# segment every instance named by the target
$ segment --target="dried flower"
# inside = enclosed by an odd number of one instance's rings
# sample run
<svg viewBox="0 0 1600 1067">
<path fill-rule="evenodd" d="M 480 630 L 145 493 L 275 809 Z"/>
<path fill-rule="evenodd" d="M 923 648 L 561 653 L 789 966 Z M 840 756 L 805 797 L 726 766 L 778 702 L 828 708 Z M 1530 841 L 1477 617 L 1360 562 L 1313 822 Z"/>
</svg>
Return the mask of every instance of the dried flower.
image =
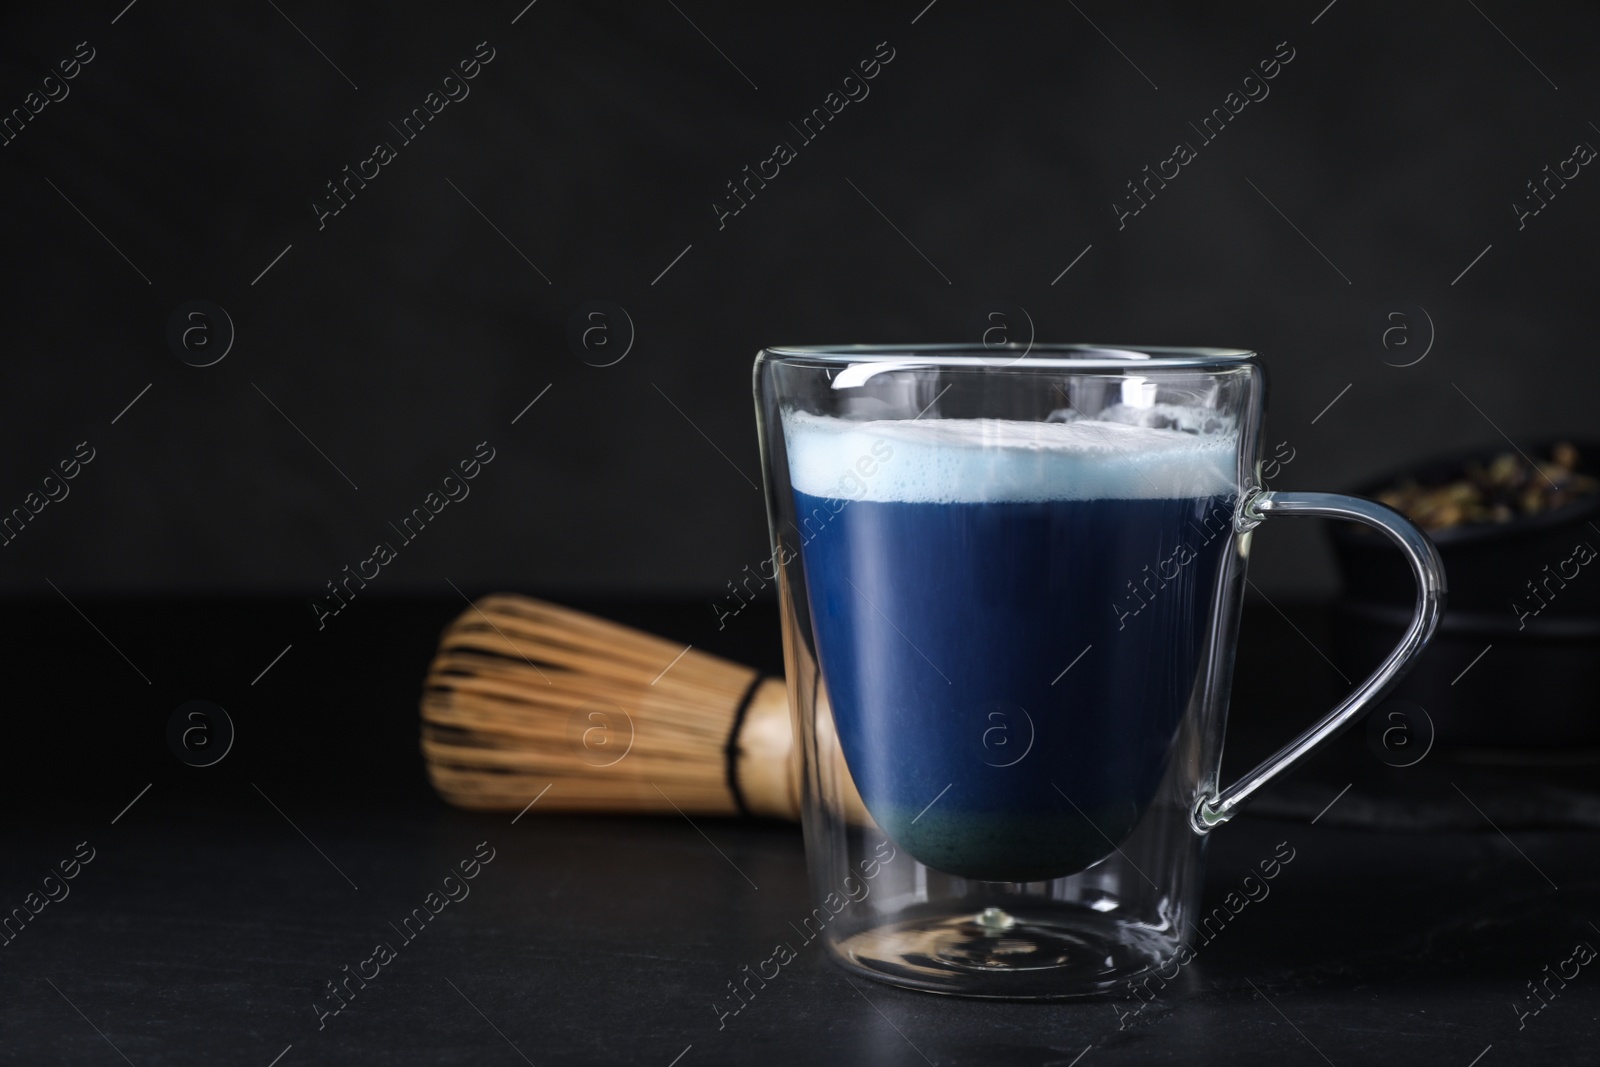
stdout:
<svg viewBox="0 0 1600 1067">
<path fill-rule="evenodd" d="M 1580 456 L 1574 444 L 1563 442 L 1553 446 L 1550 459 L 1531 463 L 1515 452 L 1500 454 L 1486 465 L 1467 463 L 1463 476 L 1443 484 L 1423 486 L 1408 478 L 1375 494 L 1379 501 L 1397 510 L 1428 531 L 1475 523 L 1502 523 L 1560 508 L 1579 498 L 1600 491 L 1600 481 L 1577 470 Z"/>
</svg>

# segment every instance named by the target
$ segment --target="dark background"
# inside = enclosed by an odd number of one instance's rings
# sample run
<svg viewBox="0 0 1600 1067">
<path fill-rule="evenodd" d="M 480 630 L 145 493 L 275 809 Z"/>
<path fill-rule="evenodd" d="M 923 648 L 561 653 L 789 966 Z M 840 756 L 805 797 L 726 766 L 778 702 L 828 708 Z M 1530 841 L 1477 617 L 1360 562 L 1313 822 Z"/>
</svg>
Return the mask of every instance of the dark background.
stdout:
<svg viewBox="0 0 1600 1067">
<path fill-rule="evenodd" d="M 0 108 L 15 108 L 83 40 L 96 56 L 0 155 L 8 350 L 0 399 L 0 510 L 10 510 L 85 439 L 96 461 L 0 555 L 0 589 L 45 595 L 167 591 L 316 595 L 487 439 L 497 459 L 374 584 L 373 592 L 430 594 L 495 586 L 549 595 L 667 593 L 711 601 L 767 548 L 748 368 L 765 343 L 962 340 L 993 300 L 1025 307 L 1040 340 L 1248 346 L 1262 352 L 1273 379 L 1267 445 L 1293 451 L 1278 487 L 1334 489 L 1441 450 L 1593 428 L 1595 180 L 1586 169 L 1520 232 L 1511 201 L 1595 132 L 1593 50 L 1600 13 L 1587 6 L 1335 3 L 1211 5 L 1003 4 L 796 5 L 540 3 L 491 5 L 111 2 L 9 9 L 0 46 Z M 1252 579 L 1269 595 L 1326 596 L 1336 582 L 1319 530 L 1287 523 L 1260 539 Z M 205 369 L 184 365 L 167 341 L 168 317 L 191 298 L 225 307 L 238 335 L 226 359 Z M 620 364 L 590 367 L 567 341 L 569 319 L 590 299 L 624 307 L 636 338 Z M 483 40 L 496 57 L 411 145 L 390 130 Z M 790 129 L 884 40 L 895 58 L 811 145 Z M 1295 57 L 1211 145 L 1190 129 L 1286 40 Z M 1111 203 L 1182 138 L 1200 157 L 1119 232 Z M 1412 322 L 1412 349 L 1386 353 L 1369 341 L 1369 318 L 1399 301 L 1425 307 L 1438 337 L 1422 363 L 1391 367 L 1424 348 L 1426 325 Z M 311 203 L 383 139 L 399 156 L 320 231 Z M 799 156 L 721 231 L 711 203 L 784 139 Z"/>
</svg>

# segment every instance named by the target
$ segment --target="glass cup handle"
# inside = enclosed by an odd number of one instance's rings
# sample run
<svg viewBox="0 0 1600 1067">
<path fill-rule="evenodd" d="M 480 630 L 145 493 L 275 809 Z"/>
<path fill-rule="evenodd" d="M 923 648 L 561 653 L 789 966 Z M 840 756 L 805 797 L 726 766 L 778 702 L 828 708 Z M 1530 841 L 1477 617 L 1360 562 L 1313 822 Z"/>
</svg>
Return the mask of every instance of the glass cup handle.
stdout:
<svg viewBox="0 0 1600 1067">
<path fill-rule="evenodd" d="M 1341 733 L 1370 705 L 1394 685 L 1422 652 L 1436 628 L 1445 603 L 1446 581 L 1442 560 L 1431 540 L 1393 509 L 1366 499 L 1336 493 L 1255 491 L 1241 502 L 1239 529 L 1245 532 L 1272 515 L 1332 517 L 1355 521 L 1381 531 L 1404 551 L 1418 586 L 1415 611 L 1406 633 L 1380 666 L 1327 715 L 1227 789 L 1201 798 L 1191 816 L 1192 828 L 1203 834 L 1234 816 L 1239 806 L 1270 780 L 1302 761 L 1321 745 Z"/>
</svg>

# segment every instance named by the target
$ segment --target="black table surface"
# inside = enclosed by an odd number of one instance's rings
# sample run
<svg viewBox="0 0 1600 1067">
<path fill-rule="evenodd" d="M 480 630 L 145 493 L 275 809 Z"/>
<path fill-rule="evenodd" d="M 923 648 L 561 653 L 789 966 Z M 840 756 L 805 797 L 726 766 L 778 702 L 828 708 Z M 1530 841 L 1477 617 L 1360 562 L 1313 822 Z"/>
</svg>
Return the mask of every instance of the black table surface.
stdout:
<svg viewBox="0 0 1600 1067">
<path fill-rule="evenodd" d="M 0 916 L 29 911 L 0 949 L 0 1062 L 24 1064 L 588 1064 L 825 1063 L 1075 1065 L 1145 1063 L 1594 1064 L 1600 1052 L 1600 968 L 1572 963 L 1579 943 L 1600 947 L 1600 846 L 1593 766 L 1580 760 L 1464 761 L 1439 750 L 1408 769 L 1385 766 L 1354 730 L 1211 837 L 1206 889 L 1209 908 L 1284 841 L 1296 852 L 1264 898 L 1248 904 L 1150 1004 L 1129 996 L 1040 1004 L 981 1002 L 913 993 L 848 977 L 811 944 L 735 1016 L 719 1017 L 728 990 L 809 912 L 800 833 L 788 824 L 712 819 L 476 814 L 448 808 L 427 787 L 417 746 L 417 690 L 439 630 L 463 601 L 370 599 L 318 632 L 305 606 L 284 601 L 115 601 L 12 603 L 11 691 L 0 798 Z M 1247 606 L 1224 777 L 1238 774 L 1332 703 L 1324 609 Z M 756 604 L 719 631 L 708 604 L 589 601 L 580 605 L 773 671 L 781 666 L 774 609 Z M 227 758 L 205 769 L 182 765 L 166 747 L 167 718 L 189 698 L 225 706 L 238 731 Z M 396 929 L 463 859 L 490 857 L 459 898 L 408 940 Z M 395 956 L 333 1016 L 315 1006 L 383 941 Z M 77 855 L 76 878 L 45 881 Z"/>
</svg>

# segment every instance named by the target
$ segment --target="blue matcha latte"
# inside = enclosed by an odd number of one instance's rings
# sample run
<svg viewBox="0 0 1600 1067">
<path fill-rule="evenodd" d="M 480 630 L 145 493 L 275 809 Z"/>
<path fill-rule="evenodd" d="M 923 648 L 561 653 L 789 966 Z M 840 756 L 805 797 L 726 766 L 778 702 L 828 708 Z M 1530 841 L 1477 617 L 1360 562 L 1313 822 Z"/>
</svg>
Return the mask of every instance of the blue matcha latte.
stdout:
<svg viewBox="0 0 1600 1067">
<path fill-rule="evenodd" d="M 845 760 L 868 810 L 890 838 L 924 864 L 943 872 L 980 880 L 1020 882 L 1070 875 L 1102 860 L 1130 833 L 1154 797 L 1168 767 L 1178 726 L 1196 690 L 1221 561 L 1230 546 L 1236 437 L 1230 432 L 1201 434 L 1176 428 L 1205 416 L 1179 409 L 1168 415 L 1120 406 L 1100 419 L 1048 423 L 965 418 L 859 422 L 793 412 L 784 421 L 814 645 Z"/>
</svg>

